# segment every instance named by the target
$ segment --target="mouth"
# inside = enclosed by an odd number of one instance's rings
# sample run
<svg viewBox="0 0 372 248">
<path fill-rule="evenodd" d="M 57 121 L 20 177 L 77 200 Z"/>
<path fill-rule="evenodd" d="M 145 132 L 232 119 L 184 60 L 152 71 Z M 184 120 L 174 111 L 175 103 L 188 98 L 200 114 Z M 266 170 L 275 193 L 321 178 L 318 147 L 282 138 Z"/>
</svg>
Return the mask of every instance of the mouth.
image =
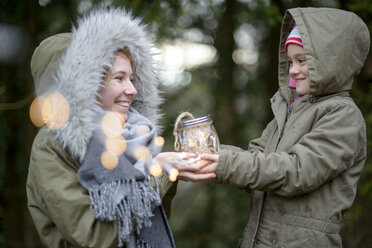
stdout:
<svg viewBox="0 0 372 248">
<path fill-rule="evenodd" d="M 297 83 L 301 82 L 305 80 L 305 78 L 297 78 L 299 79 L 294 79 L 295 83 Z"/>
<path fill-rule="evenodd" d="M 115 101 L 115 103 L 114 101 L 115 105 L 121 108 L 125 109 L 129 109 L 130 105 L 131 104 L 127 101 Z"/>
</svg>

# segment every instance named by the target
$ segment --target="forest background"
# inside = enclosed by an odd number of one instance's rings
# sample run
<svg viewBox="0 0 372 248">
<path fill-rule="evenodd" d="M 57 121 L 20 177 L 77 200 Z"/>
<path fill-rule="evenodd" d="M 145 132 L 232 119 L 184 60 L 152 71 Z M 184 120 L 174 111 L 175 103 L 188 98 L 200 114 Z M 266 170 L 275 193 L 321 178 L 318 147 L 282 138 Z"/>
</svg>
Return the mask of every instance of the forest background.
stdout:
<svg viewBox="0 0 372 248">
<path fill-rule="evenodd" d="M 368 0 L 297 0 L 178 0 L 158 1 L 130 0 L 126 1 L 104 0 L 0 0 L 0 201 L 0 247 L 42 247 L 27 209 L 25 189 L 30 150 L 37 128 L 32 125 L 28 113 L 30 104 L 34 98 L 33 83 L 29 67 L 32 52 L 41 40 L 53 34 L 70 31 L 77 18 L 93 6 L 100 4 L 122 6 L 131 9 L 134 15 L 142 17 L 155 41 L 157 57 L 161 71 L 162 90 L 166 101 L 161 107 L 165 115 L 162 121 L 166 143 L 165 150 L 172 150 L 174 140 L 172 136 L 173 124 L 180 112 L 188 111 L 197 116 L 212 114 L 222 144 L 232 144 L 245 148 L 251 139 L 258 137 L 272 116 L 269 99 L 277 89 L 278 46 L 281 21 L 286 9 L 296 7 L 331 7 L 354 11 L 366 22 L 372 32 L 372 3 Z M 195 184 L 180 182 L 173 205 L 170 223 L 175 236 L 177 247 L 215 248 L 236 247 L 237 241 L 241 236 L 249 215 L 249 194 L 241 190 L 207 182 Z M 355 80 L 351 94 L 363 113 L 367 124 L 368 146 L 368 158 L 358 188 L 358 194 L 354 205 L 346 216 L 341 232 L 345 248 L 358 247 L 368 247 L 372 242 L 372 153 L 372 57 L 370 52 L 365 67 Z"/>
</svg>

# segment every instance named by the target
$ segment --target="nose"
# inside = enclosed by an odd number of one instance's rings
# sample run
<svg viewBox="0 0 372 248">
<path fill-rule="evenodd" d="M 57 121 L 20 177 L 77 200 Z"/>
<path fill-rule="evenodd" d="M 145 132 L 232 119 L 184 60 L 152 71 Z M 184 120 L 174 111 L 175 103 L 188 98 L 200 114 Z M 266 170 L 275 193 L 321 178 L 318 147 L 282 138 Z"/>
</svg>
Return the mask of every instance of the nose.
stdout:
<svg viewBox="0 0 372 248">
<path fill-rule="evenodd" d="M 134 96 L 137 94 L 137 91 L 135 87 L 131 81 L 130 80 L 126 80 L 125 85 L 124 83 L 124 88 L 123 92 L 125 95 L 129 95 Z"/>
<path fill-rule="evenodd" d="M 297 75 L 299 72 L 299 66 L 295 63 L 294 63 L 290 66 L 289 70 L 289 74 L 293 79 L 293 75 Z"/>
</svg>

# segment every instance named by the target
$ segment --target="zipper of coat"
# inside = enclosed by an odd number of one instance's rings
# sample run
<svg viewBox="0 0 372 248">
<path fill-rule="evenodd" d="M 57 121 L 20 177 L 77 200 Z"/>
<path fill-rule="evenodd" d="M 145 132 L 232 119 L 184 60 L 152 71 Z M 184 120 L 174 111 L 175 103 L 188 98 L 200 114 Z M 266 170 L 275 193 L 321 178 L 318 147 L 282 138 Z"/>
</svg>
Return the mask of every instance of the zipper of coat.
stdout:
<svg viewBox="0 0 372 248">
<path fill-rule="evenodd" d="M 292 112 L 293 107 L 291 108 L 290 104 L 287 98 L 285 97 L 280 88 L 279 87 L 279 92 L 282 97 L 285 101 L 287 105 L 287 112 L 285 121 L 279 137 L 278 141 L 276 145 L 275 151 L 276 151 L 283 135 L 287 121 L 289 118 Z"/>
</svg>

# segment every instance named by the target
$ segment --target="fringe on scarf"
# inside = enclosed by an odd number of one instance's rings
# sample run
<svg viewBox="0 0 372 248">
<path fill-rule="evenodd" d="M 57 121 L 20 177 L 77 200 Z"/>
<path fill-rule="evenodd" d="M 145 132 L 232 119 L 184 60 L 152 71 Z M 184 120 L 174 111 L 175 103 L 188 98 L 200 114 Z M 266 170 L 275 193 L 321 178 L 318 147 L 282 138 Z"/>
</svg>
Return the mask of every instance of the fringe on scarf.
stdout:
<svg viewBox="0 0 372 248">
<path fill-rule="evenodd" d="M 141 240 L 137 240 L 136 243 L 136 248 L 152 248 L 152 246 L 151 246 L 145 241 Z"/>
<path fill-rule="evenodd" d="M 119 247 L 123 246 L 124 242 L 128 242 L 133 229 L 133 220 L 136 224 L 136 230 L 139 234 L 143 225 L 148 227 L 151 226 L 151 222 L 150 218 L 153 216 L 152 209 L 162 203 L 158 191 L 158 183 L 156 187 L 156 191 L 151 187 L 150 180 L 137 181 L 133 179 L 124 179 L 124 180 L 109 182 L 94 186 L 88 190 L 89 192 L 91 205 L 90 208 L 95 211 L 95 218 L 102 221 L 118 221 L 119 228 L 118 235 Z M 141 245 L 141 243 L 137 243 L 137 247 L 146 248 L 151 247 L 145 244 Z"/>
</svg>

